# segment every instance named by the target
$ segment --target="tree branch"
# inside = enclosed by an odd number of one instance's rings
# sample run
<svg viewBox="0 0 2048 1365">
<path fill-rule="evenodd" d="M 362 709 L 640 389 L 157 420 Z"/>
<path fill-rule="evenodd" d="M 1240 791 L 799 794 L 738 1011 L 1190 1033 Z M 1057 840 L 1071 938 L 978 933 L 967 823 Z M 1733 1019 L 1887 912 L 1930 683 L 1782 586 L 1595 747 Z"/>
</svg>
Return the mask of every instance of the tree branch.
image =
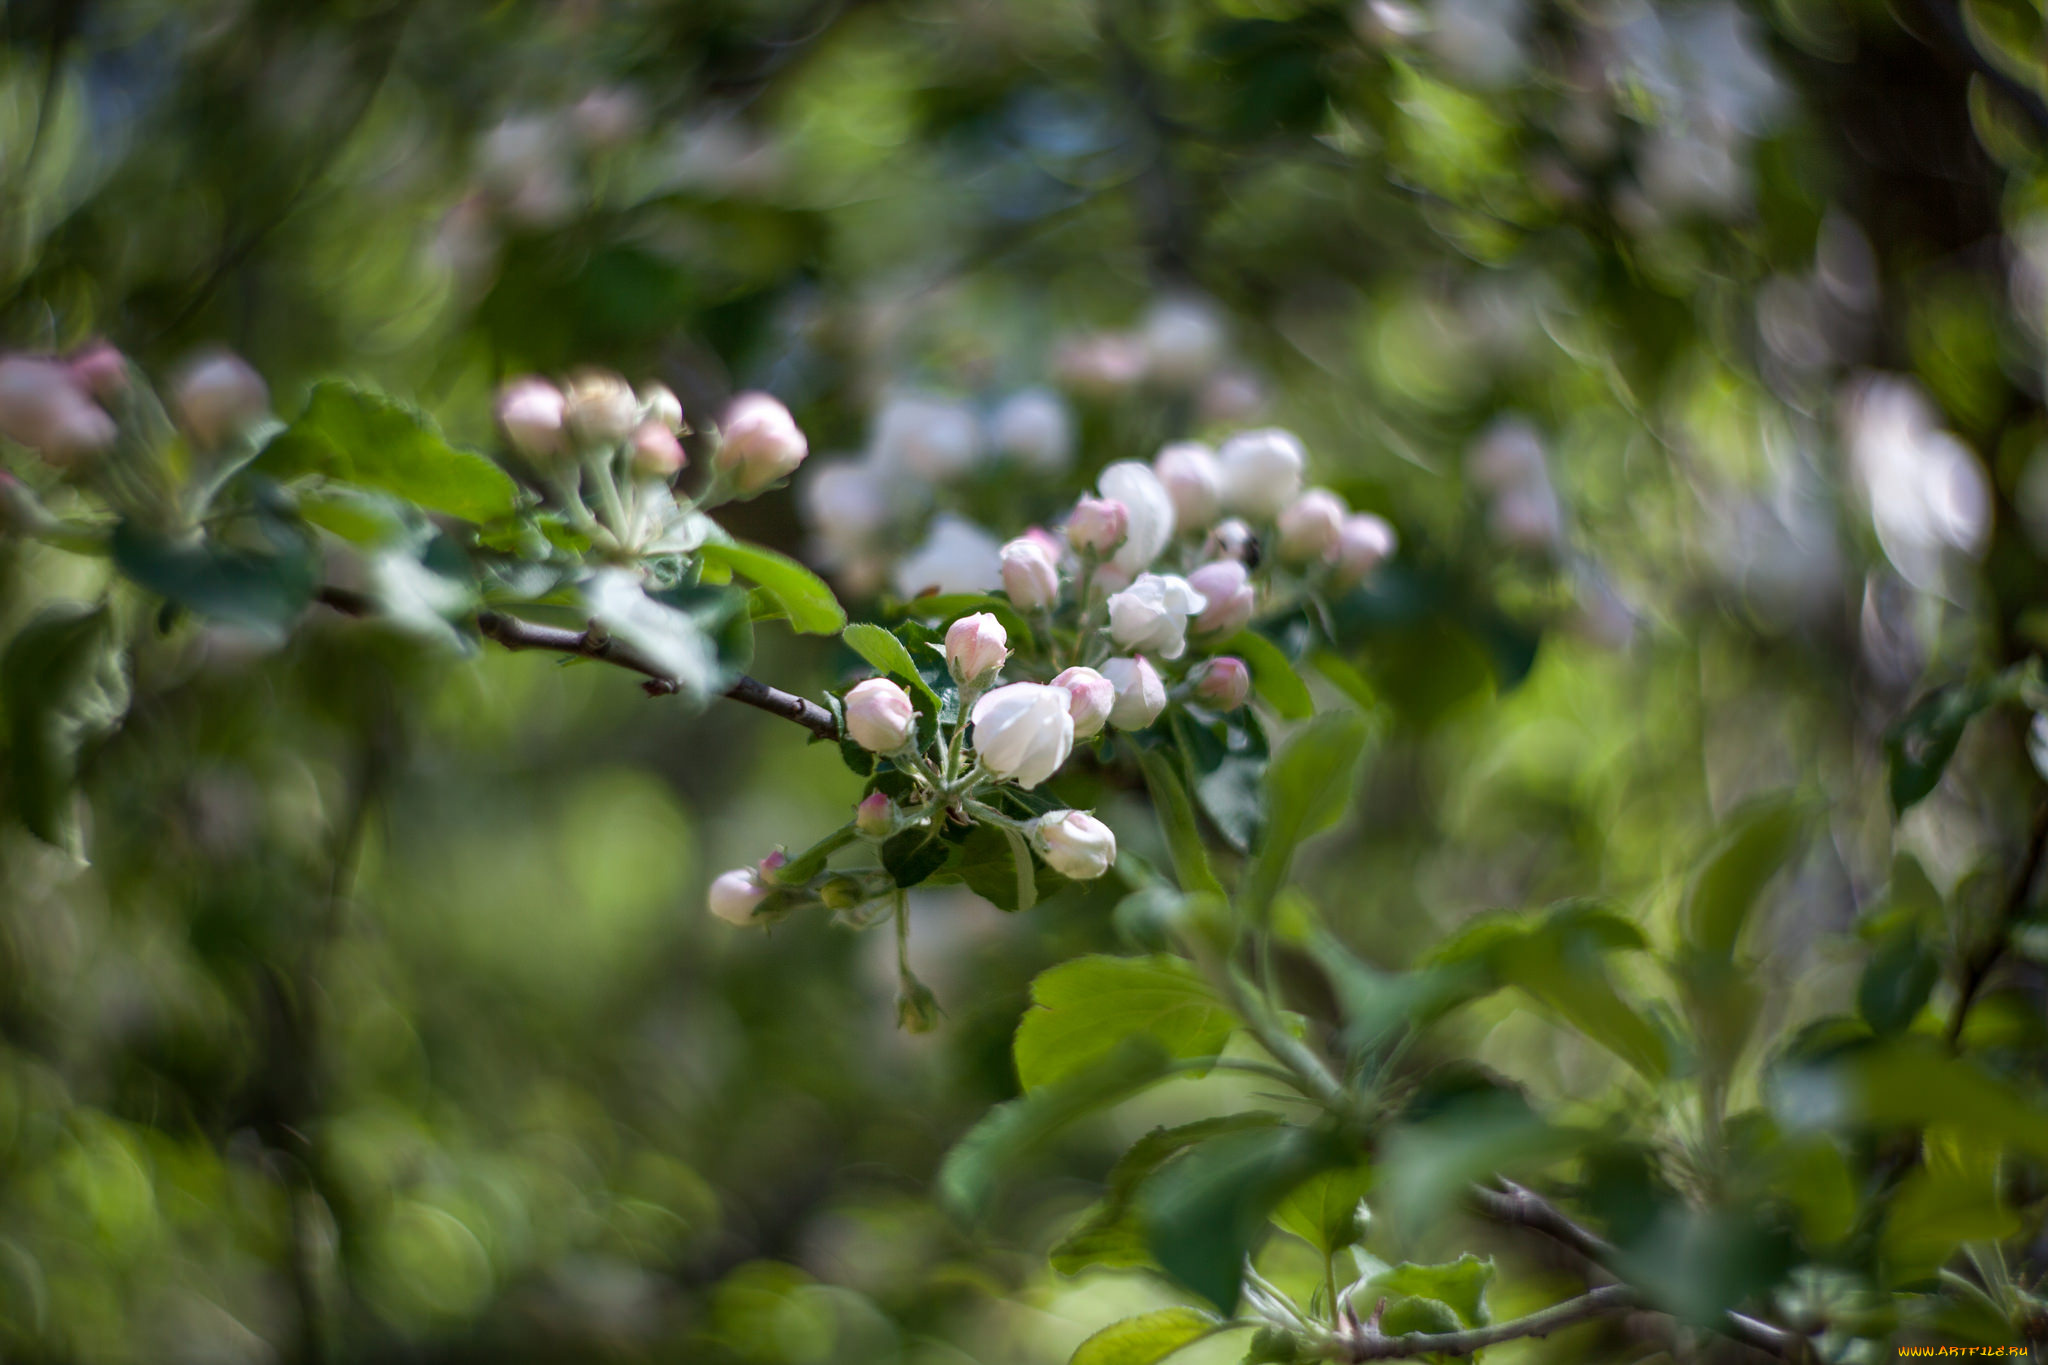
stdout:
<svg viewBox="0 0 2048 1365">
<path fill-rule="evenodd" d="M 2014 883 L 2010 886 L 1991 937 L 1965 961 L 1958 985 L 1958 996 L 1944 1036 L 1951 1050 L 1958 1049 L 1969 1012 L 1982 989 L 2011 944 L 2011 928 L 2025 912 L 2031 900 L 2031 892 L 2048 851 L 2048 803 L 2036 810 L 2026 851 Z"/>
<path fill-rule="evenodd" d="M 1413 1358 L 1429 1355 L 1467 1356 L 1481 1349 L 1509 1340 L 1539 1337 L 1594 1318 L 1630 1311 L 1642 1305 L 1640 1296 L 1631 1286 L 1616 1284 L 1599 1287 L 1577 1297 L 1517 1319 L 1482 1328 L 1446 1333 L 1408 1333 L 1392 1336 L 1382 1335 L 1373 1321 L 1365 1323 L 1348 1339 L 1345 1360 L 1356 1362 Z"/>
<path fill-rule="evenodd" d="M 1498 1222 L 1531 1228 L 1547 1235 L 1611 1274 L 1619 1252 L 1613 1244 L 1575 1221 L 1533 1191 L 1509 1181 L 1502 1181 L 1500 1190 L 1476 1185 L 1471 1196 L 1481 1212 Z M 1716 1326 L 1716 1330 L 1735 1341 L 1783 1359 L 1802 1360 L 1810 1356 L 1804 1338 L 1747 1315 L 1729 1311 Z"/>
<path fill-rule="evenodd" d="M 507 650 L 541 650 L 603 662 L 641 674 L 648 695 L 666 695 L 681 690 L 674 678 L 615 639 L 598 632 L 546 625 L 493 611 L 483 611 L 475 618 L 480 633 Z M 743 674 L 721 695 L 802 726 L 823 740 L 839 739 L 838 723 L 826 708 L 801 696 L 786 692 Z M 373 602 L 361 593 L 328 586 L 317 593 L 318 601 L 344 615 L 364 617 L 376 614 Z"/>
</svg>

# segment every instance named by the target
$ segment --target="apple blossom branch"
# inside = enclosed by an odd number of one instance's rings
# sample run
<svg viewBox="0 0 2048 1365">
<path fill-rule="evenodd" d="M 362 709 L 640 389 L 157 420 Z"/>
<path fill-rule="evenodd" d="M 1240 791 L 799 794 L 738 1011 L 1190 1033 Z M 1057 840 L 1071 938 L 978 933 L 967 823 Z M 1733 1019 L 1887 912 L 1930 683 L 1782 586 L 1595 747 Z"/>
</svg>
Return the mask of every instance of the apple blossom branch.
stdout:
<svg viewBox="0 0 2048 1365">
<path fill-rule="evenodd" d="M 677 681 L 615 639 L 598 632 L 542 624 L 487 610 L 476 617 L 479 632 L 505 649 L 550 651 L 610 664 L 644 675 L 643 688 L 653 697 L 679 691 Z M 823 706 L 743 674 L 721 694 L 727 698 L 799 724 L 823 740 L 839 739 L 838 721 Z M 339 613 L 354 617 L 374 616 L 374 606 L 367 597 L 346 589 L 331 587 L 320 589 L 317 600 Z"/>
<path fill-rule="evenodd" d="M 1459 1357 L 1505 1341 L 1543 1336 L 1596 1318 L 1631 1311 L 1643 1305 L 1640 1294 L 1629 1285 L 1611 1284 L 1511 1321 L 1455 1332 L 1383 1334 L 1378 1330 L 1378 1313 L 1346 1335 L 1344 1360 L 1355 1362 L 1417 1358 L 1433 1355 Z"/>
</svg>

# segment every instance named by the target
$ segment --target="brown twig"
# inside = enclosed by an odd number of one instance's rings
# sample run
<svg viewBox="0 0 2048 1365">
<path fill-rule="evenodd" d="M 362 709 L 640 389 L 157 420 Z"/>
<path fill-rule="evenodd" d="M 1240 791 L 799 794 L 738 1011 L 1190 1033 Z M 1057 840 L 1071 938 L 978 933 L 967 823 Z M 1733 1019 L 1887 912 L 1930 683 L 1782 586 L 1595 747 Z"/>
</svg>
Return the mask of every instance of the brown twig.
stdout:
<svg viewBox="0 0 2048 1365">
<path fill-rule="evenodd" d="M 1504 1341 L 1543 1336 L 1595 1318 L 1631 1311 L 1641 1305 L 1641 1296 L 1628 1285 L 1615 1284 L 1598 1287 L 1582 1295 L 1511 1321 L 1463 1331 L 1382 1335 L 1377 1326 L 1378 1313 L 1347 1341 L 1344 1359 L 1355 1362 L 1416 1358 L 1428 1355 L 1465 1356 Z"/>
<path fill-rule="evenodd" d="M 2011 929 L 2030 905 L 2032 890 L 2048 851 L 2048 803 L 2037 809 L 2019 872 L 2006 897 L 1990 938 L 1976 949 L 1962 965 L 1957 998 L 1944 1036 L 1951 1050 L 1958 1049 L 1969 1012 L 1992 973 L 2007 952 L 2011 942 Z"/>
<path fill-rule="evenodd" d="M 476 621 L 480 633 L 507 650 L 541 650 L 607 663 L 643 675 L 643 686 L 650 695 L 664 695 L 681 690 L 677 679 L 614 639 L 590 628 L 582 631 L 537 623 L 494 611 L 479 612 Z M 821 739 L 836 740 L 839 736 L 838 724 L 830 712 L 819 704 L 742 674 L 722 696 L 803 726 Z M 331 587 L 320 589 L 317 600 L 342 614 L 359 617 L 374 615 L 375 605 L 363 594 Z"/>
</svg>

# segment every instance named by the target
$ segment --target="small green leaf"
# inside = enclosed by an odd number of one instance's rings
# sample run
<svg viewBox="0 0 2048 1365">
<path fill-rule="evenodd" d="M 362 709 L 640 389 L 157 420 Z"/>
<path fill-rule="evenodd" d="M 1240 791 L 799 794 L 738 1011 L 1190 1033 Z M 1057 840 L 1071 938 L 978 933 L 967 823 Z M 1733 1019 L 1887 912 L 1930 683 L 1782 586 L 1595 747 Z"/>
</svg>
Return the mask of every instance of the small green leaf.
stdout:
<svg viewBox="0 0 2048 1365">
<path fill-rule="evenodd" d="M 252 467 L 280 481 L 312 474 L 393 494 L 420 506 L 477 523 L 510 515 L 518 505 L 518 489 L 512 478 L 485 455 L 452 447 L 427 415 L 387 396 L 331 380 L 315 385 L 304 412 L 264 448 Z"/>
<path fill-rule="evenodd" d="M 1194 799 L 1205 815 L 1237 852 L 1247 852 L 1257 841 L 1264 827 L 1264 779 L 1269 757 L 1267 740 L 1251 708 L 1243 708 L 1205 725 L 1186 709 L 1175 709 L 1170 721 Z"/>
<path fill-rule="evenodd" d="M 862 622 L 847 625 L 842 632 L 842 640 L 869 664 L 880 672 L 893 675 L 922 690 L 935 703 L 940 699 L 919 671 L 907 648 L 890 632 L 877 624 Z"/>
<path fill-rule="evenodd" d="M 64 603 L 47 608 L 16 633 L 0 660 L 0 698 L 7 722 L 10 793 L 18 816 L 34 836 L 74 854 L 82 854 L 75 796 L 81 752 L 116 728 L 129 703 L 130 689 L 123 654 L 108 610 Z"/>
<path fill-rule="evenodd" d="M 1238 655 L 1249 668 L 1258 694 L 1283 719 L 1306 720 L 1314 713 L 1313 699 L 1296 666 L 1269 638 L 1245 629 L 1217 648 L 1216 653 Z"/>
<path fill-rule="evenodd" d="M 707 564 L 716 564 L 753 581 L 780 601 L 795 631 L 808 634 L 835 634 L 847 625 L 845 613 L 829 587 L 809 569 L 788 556 L 763 547 L 735 542 L 711 542 L 702 546 L 699 552 Z"/>
<path fill-rule="evenodd" d="M 1858 986 L 1858 1012 L 1879 1036 L 1899 1033 L 1907 1028 L 1925 1005 L 1939 977 L 1939 963 L 1916 934 L 1909 930 L 1886 940 L 1868 960 Z"/>
<path fill-rule="evenodd" d="M 926 881 L 945 866 L 954 853 L 955 846 L 942 838 L 940 831 L 930 823 L 905 829 L 886 840 L 881 847 L 881 857 L 884 868 L 901 888 L 908 888 Z"/>
<path fill-rule="evenodd" d="M 1126 1319 L 1106 1327 L 1083 1342 L 1070 1359 L 1069 1365 L 1155 1365 L 1174 1353 L 1224 1328 L 1225 1324 L 1213 1314 L 1189 1307 L 1173 1307 Z"/>
<path fill-rule="evenodd" d="M 1092 1067 L 1131 1036 L 1147 1037 L 1173 1059 L 1209 1058 L 1219 1053 L 1239 1020 L 1183 959 L 1165 956 L 1129 958 L 1091 955 L 1060 964 L 1040 974 L 1031 987 L 1032 1004 L 1020 1022 L 1012 1048 L 1020 1082 L 1027 1092 L 1039 1090 Z"/>
<path fill-rule="evenodd" d="M 1466 1253 L 1455 1262 L 1435 1264 L 1400 1263 L 1372 1277 L 1368 1284 L 1371 1291 L 1412 1296 L 1444 1304 L 1456 1315 L 1452 1329 L 1485 1326 L 1489 1320 L 1483 1297 L 1496 1275 L 1494 1261 Z M 1395 1329 L 1386 1327 L 1390 1335 Z"/>
<path fill-rule="evenodd" d="M 1140 1194 L 1141 1217 L 1154 1260 L 1166 1271 L 1227 1313 L 1235 1308 L 1245 1265 L 1264 1231 L 1272 1209 L 1285 1194 L 1323 1170 L 1356 1160 L 1356 1150 L 1324 1129 L 1275 1126 L 1223 1137 L 1203 1144 L 1147 1182 Z"/>
<path fill-rule="evenodd" d="M 1326 1171 L 1310 1179 L 1284 1198 L 1272 1214 L 1276 1225 L 1302 1239 L 1326 1256 L 1363 1238 L 1367 1219 L 1362 1205 L 1372 1186 L 1372 1172 L 1369 1166 L 1359 1165 Z"/>
<path fill-rule="evenodd" d="M 1781 794 L 1754 802 L 1732 817 L 1701 868 L 1687 895 L 1681 918 L 1687 942 L 1700 953 L 1723 958 L 1732 955 L 1765 885 L 1799 848 L 1806 824 L 1804 803 Z"/>
<path fill-rule="evenodd" d="M 1097 1064 L 1041 1091 L 995 1107 L 944 1158 L 937 1180 L 939 1199 L 958 1216 L 968 1219 L 982 1212 L 1001 1180 L 1057 1133 L 1096 1110 L 1119 1101 L 1171 1073 L 1170 1060 L 1152 1039 L 1131 1038 L 1098 1059 Z"/>
<path fill-rule="evenodd" d="M 1366 719 L 1355 711 L 1332 711 L 1317 717 L 1291 736 L 1269 763 L 1266 781 L 1268 816 L 1265 837 L 1247 873 L 1241 895 L 1247 915 L 1259 921 L 1285 881 L 1296 850 L 1302 842 L 1338 822 L 1350 801 L 1369 731 Z"/>
<path fill-rule="evenodd" d="M 254 519 L 269 548 L 256 550 L 197 536 L 171 540 L 125 522 L 113 532 L 112 549 L 115 565 L 137 584 L 201 616 L 246 628 L 273 640 L 280 639 L 311 600 L 318 581 L 313 547 L 302 529 L 264 514 Z"/>
<path fill-rule="evenodd" d="M 1174 1159 L 1203 1142 L 1227 1134 L 1280 1124 L 1280 1116 L 1267 1111 L 1249 1110 L 1168 1128 L 1155 1128 L 1131 1146 L 1110 1172 L 1103 1200 L 1051 1252 L 1051 1264 L 1060 1274 L 1075 1275 L 1092 1266 L 1127 1268 L 1152 1264 L 1144 1233 L 1137 1216 L 1136 1199 L 1143 1182 Z"/>
<path fill-rule="evenodd" d="M 1185 791 L 1169 760 L 1157 749 L 1144 749 L 1137 754 L 1155 810 L 1165 832 L 1176 876 L 1183 890 L 1223 895 L 1223 887 L 1211 868 Z"/>
</svg>

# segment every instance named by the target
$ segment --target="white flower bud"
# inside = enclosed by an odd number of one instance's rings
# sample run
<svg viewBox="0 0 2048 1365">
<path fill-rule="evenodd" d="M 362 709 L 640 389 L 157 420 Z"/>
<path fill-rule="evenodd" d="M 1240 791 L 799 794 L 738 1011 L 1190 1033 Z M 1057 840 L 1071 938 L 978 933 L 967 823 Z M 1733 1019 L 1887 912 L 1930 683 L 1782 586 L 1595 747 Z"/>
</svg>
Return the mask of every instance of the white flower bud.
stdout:
<svg viewBox="0 0 2048 1365">
<path fill-rule="evenodd" d="M 915 729 L 915 708 L 907 692 L 893 681 L 883 678 L 872 678 L 856 684 L 844 698 L 845 720 L 848 735 L 861 747 L 876 754 L 890 754 L 902 750 L 910 741 Z"/>
<path fill-rule="evenodd" d="M 854 821 L 855 827 L 860 834 L 872 838 L 883 838 L 892 832 L 896 818 L 896 808 L 888 796 L 881 791 L 872 792 L 858 804 Z"/>
<path fill-rule="evenodd" d="M 1196 698 L 1216 710 L 1229 711 L 1243 706 L 1250 694 L 1251 680 L 1249 670 L 1242 660 L 1232 656 L 1220 656 L 1209 660 L 1196 671 L 1193 692 Z"/>
<path fill-rule="evenodd" d="M 1037 683 L 1016 683 L 995 689 L 980 699 L 972 709 L 973 747 L 983 767 L 998 778 L 1014 780 L 1028 790 L 1054 774 L 1070 754 L 1075 734 L 1068 693 L 1065 689 Z"/>
<path fill-rule="evenodd" d="M 1147 371 L 1154 379 L 1176 386 L 1186 386 L 1206 376 L 1220 364 L 1226 342 L 1224 328 L 1213 306 L 1202 300 L 1184 297 L 1163 299 L 1150 309 L 1142 326 L 1141 339 L 1147 362 Z"/>
<path fill-rule="evenodd" d="M 1230 510 L 1256 520 L 1271 520 L 1300 493 L 1307 457 L 1299 438 L 1281 428 L 1267 428 L 1237 433 L 1224 442 L 1217 455 L 1222 468 L 1222 502 Z"/>
<path fill-rule="evenodd" d="M 1235 559 L 1224 559 L 1200 566 L 1189 575 L 1188 582 L 1193 589 L 1204 598 L 1206 604 L 1191 626 L 1197 633 L 1207 635 L 1232 635 L 1249 623 L 1255 608 L 1255 592 L 1245 565 Z"/>
<path fill-rule="evenodd" d="M 651 382 L 642 386 L 638 395 L 644 416 L 644 421 L 658 423 L 672 433 L 682 433 L 684 426 L 684 412 L 680 401 L 669 387 L 657 382 Z"/>
<path fill-rule="evenodd" d="M 1149 466 L 1137 461 L 1121 461 L 1104 468 L 1097 482 L 1102 497 L 1122 503 L 1128 515 L 1125 539 L 1112 556 L 1112 562 L 1125 573 L 1134 576 L 1147 569 L 1171 540 L 1175 529 L 1174 506 L 1165 488 Z"/>
<path fill-rule="evenodd" d="M 744 927 L 753 923 L 753 912 L 769 893 L 769 888 L 763 884 L 756 869 L 743 867 L 726 871 L 713 880 L 708 890 L 708 905 L 712 914 L 731 924 Z"/>
<path fill-rule="evenodd" d="M 1278 518 L 1279 542 L 1277 547 L 1282 558 L 1297 563 L 1307 563 L 1333 558 L 1338 546 L 1343 522 L 1348 510 L 1343 501 L 1327 489 L 1314 488 L 1307 491 L 1281 511 Z"/>
<path fill-rule="evenodd" d="M 1073 452 L 1072 421 L 1065 402 L 1047 388 L 1030 388 L 1011 395 L 996 410 L 989 423 L 991 441 L 998 450 L 1043 473 L 1058 473 L 1068 468 Z"/>
<path fill-rule="evenodd" d="M 219 350 L 201 356 L 189 363 L 173 386 L 172 405 L 181 423 L 202 448 L 212 449 L 269 413 L 268 388 L 257 372 L 238 356 Z"/>
<path fill-rule="evenodd" d="M 1359 513 L 1346 518 L 1341 528 L 1336 558 L 1339 579 L 1348 582 L 1359 580 L 1369 574 L 1394 553 L 1398 543 L 1394 529 L 1385 519 L 1369 513 Z"/>
<path fill-rule="evenodd" d="M 500 389 L 496 407 L 497 418 L 508 442 L 516 452 L 530 459 L 559 453 L 562 448 L 566 400 L 561 391 L 543 378 L 528 376 L 509 381 Z"/>
<path fill-rule="evenodd" d="M 640 421 L 640 402 L 624 379 L 608 371 L 589 369 L 572 376 L 565 394 L 565 420 L 572 437 L 585 446 L 613 445 L 627 438 Z"/>
<path fill-rule="evenodd" d="M 1151 725 L 1166 708 L 1166 695 L 1164 683 L 1154 666 L 1142 656 L 1112 658 L 1104 663 L 1100 671 L 1111 683 L 1115 697 L 1108 722 L 1121 730 L 1139 730 Z"/>
<path fill-rule="evenodd" d="M 742 495 L 758 492 L 795 471 L 808 454 L 808 442 L 785 405 L 767 393 L 745 392 L 735 397 L 725 412 L 715 463 Z"/>
<path fill-rule="evenodd" d="M 1001 551 L 1001 571 L 1005 592 L 1016 606 L 1024 610 L 1035 611 L 1051 607 L 1059 597 L 1059 574 L 1056 560 L 1039 540 L 1026 535 L 1007 543 Z"/>
<path fill-rule="evenodd" d="M 1098 555 L 1108 554 L 1124 542 L 1129 522 L 1128 511 L 1122 503 L 1115 500 L 1082 495 L 1066 522 L 1066 532 L 1069 542 L 1078 551 L 1090 551 Z"/>
<path fill-rule="evenodd" d="M 1184 441 L 1168 444 L 1154 457 L 1153 468 L 1174 507 L 1177 529 L 1190 531 L 1210 525 L 1219 514 L 1221 505 L 1221 468 L 1213 451 L 1201 442 Z"/>
<path fill-rule="evenodd" d="M 1117 854 L 1116 838 L 1107 825 L 1088 813 L 1074 810 L 1059 810 L 1045 814 L 1033 822 L 1031 839 L 1039 854 L 1054 871 L 1074 880 L 1090 880 L 1102 876 L 1114 864 Z"/>
<path fill-rule="evenodd" d="M 1107 721 L 1115 701 L 1115 690 L 1108 679 L 1095 669 L 1075 665 L 1066 669 L 1053 679 L 1051 685 L 1066 690 L 1070 698 L 1070 713 L 1074 722 L 1076 740 L 1088 738 L 1100 732 Z"/>
<path fill-rule="evenodd" d="M 1000 542 L 976 525 L 950 513 L 935 517 L 923 545 L 897 563 L 893 580 L 898 594 L 908 599 L 932 590 L 943 594 L 991 592 L 1001 586 Z"/>
<path fill-rule="evenodd" d="M 1109 631 L 1114 642 L 1131 650 L 1158 654 L 1169 659 L 1178 658 L 1185 650 L 1185 635 L 1189 618 L 1203 611 L 1207 600 L 1182 577 L 1147 573 L 1139 576 L 1130 587 L 1108 598 Z"/>
<path fill-rule="evenodd" d="M 1006 631 L 997 618 L 991 613 L 976 613 L 954 621 L 945 635 L 944 651 L 950 674 L 957 683 L 984 682 L 993 677 L 1008 656 Z"/>
</svg>

